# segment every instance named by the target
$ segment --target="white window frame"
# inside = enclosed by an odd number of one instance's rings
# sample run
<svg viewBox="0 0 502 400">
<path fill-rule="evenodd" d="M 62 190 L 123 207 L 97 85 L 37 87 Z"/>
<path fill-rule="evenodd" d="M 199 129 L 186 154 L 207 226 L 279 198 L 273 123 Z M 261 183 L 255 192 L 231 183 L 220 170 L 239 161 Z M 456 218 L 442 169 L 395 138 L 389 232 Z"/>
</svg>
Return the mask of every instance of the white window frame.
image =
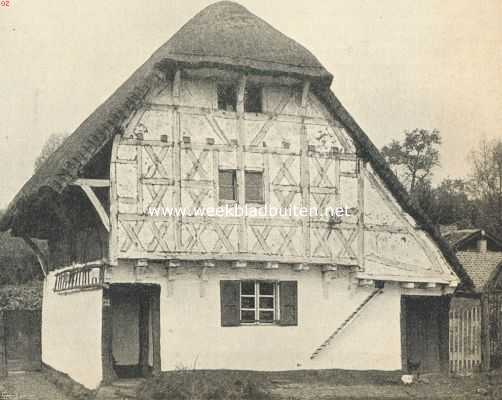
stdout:
<svg viewBox="0 0 502 400">
<path fill-rule="evenodd" d="M 279 303 L 279 285 L 278 281 L 264 280 L 254 280 L 251 279 L 247 280 L 241 280 L 239 287 L 239 311 L 240 323 L 243 325 L 272 325 L 277 323 L 280 319 L 279 310 L 280 310 Z M 271 283 L 273 286 L 273 295 L 261 295 L 259 291 L 261 283 Z M 253 282 L 254 286 L 254 294 L 250 295 L 242 294 L 242 284 L 245 282 Z M 274 298 L 274 308 L 260 308 L 260 298 Z M 259 319 L 260 311 L 273 311 L 273 317 L 272 321 L 260 321 Z M 254 321 L 250 322 L 242 320 L 242 311 L 254 311 L 255 316 Z M 248 308 L 242 307 L 242 298 L 254 298 L 255 308 Z"/>
</svg>

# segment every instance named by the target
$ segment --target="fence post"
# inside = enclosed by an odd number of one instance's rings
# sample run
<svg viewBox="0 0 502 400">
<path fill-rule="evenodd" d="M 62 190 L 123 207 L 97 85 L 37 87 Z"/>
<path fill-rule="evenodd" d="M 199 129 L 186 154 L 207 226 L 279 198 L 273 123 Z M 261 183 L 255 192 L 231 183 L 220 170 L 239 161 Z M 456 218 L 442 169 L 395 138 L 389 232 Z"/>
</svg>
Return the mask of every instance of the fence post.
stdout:
<svg viewBox="0 0 502 400">
<path fill-rule="evenodd" d="M 489 294 L 482 294 L 481 299 L 481 351 L 482 367 L 482 371 L 489 371 L 491 362 L 490 359 L 490 321 L 489 298 Z"/>
<path fill-rule="evenodd" d="M 5 320 L 6 320 L 4 311 L 0 311 L 0 377 L 6 377 L 8 373 L 7 365 L 6 340 L 7 340 L 6 333 Z"/>
</svg>

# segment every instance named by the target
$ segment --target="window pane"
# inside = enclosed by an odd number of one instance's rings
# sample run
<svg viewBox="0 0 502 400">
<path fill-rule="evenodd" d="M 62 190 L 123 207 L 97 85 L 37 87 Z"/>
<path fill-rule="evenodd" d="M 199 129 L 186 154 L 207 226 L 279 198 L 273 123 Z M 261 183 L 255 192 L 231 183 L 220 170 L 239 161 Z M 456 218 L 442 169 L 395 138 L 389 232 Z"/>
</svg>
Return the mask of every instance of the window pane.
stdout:
<svg viewBox="0 0 502 400">
<path fill-rule="evenodd" d="M 241 294 L 246 295 L 254 295 L 255 293 L 255 282 L 253 281 L 242 281 L 241 284 Z"/>
<path fill-rule="evenodd" d="M 219 190 L 219 199 L 222 200 L 235 200 L 234 189 L 231 187 L 220 187 Z"/>
<path fill-rule="evenodd" d="M 274 298 L 272 297 L 260 297 L 259 301 L 259 305 L 260 309 L 274 309 Z"/>
<path fill-rule="evenodd" d="M 262 112 L 262 88 L 258 86 L 248 85 L 246 88 L 244 107 L 245 112 L 251 112 L 258 113 Z"/>
<path fill-rule="evenodd" d="M 260 285 L 260 289 L 259 290 L 261 295 L 273 295 L 274 293 L 274 283 L 272 282 L 260 282 L 259 287 Z"/>
<path fill-rule="evenodd" d="M 217 87 L 218 109 L 228 111 L 236 111 L 237 95 L 236 87 L 232 85 L 228 85 L 219 84 Z"/>
<path fill-rule="evenodd" d="M 219 184 L 223 186 L 233 186 L 234 182 L 234 171 L 232 170 L 220 170 L 219 173 Z"/>
<path fill-rule="evenodd" d="M 245 171 L 245 196 L 246 202 L 263 202 L 263 172 L 253 172 Z"/>
<path fill-rule="evenodd" d="M 260 311 L 259 316 L 259 321 L 262 322 L 273 322 L 274 320 L 274 312 L 272 311 Z"/>
<path fill-rule="evenodd" d="M 241 297 L 241 308 L 255 308 L 255 298 L 253 297 Z"/>
<path fill-rule="evenodd" d="M 219 170 L 219 199 L 224 200 L 236 200 L 236 175 L 235 170 Z"/>
<path fill-rule="evenodd" d="M 241 313 L 241 321 L 246 322 L 254 322 L 255 320 L 255 312 L 253 311 L 244 311 L 244 309 Z"/>
</svg>

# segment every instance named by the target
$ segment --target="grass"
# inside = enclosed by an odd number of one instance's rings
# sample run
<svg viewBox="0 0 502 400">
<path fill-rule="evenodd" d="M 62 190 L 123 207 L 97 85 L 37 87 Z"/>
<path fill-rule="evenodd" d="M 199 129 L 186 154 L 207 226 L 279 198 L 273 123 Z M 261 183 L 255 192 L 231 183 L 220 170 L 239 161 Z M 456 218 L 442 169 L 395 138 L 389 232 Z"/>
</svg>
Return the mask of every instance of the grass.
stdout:
<svg viewBox="0 0 502 400">
<path fill-rule="evenodd" d="M 262 378 L 251 372 L 239 371 L 220 371 L 180 369 L 176 371 L 163 373 L 158 376 L 149 379 L 137 390 L 138 400 L 269 400 L 272 398 L 269 392 L 265 387 L 266 385 Z"/>
</svg>

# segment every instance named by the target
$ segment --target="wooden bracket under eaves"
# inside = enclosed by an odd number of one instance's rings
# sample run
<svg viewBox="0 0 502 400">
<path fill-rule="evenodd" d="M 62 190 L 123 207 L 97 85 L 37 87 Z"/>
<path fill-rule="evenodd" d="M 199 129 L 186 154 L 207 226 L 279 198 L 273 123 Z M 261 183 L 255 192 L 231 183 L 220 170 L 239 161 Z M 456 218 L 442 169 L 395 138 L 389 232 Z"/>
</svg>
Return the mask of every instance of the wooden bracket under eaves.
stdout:
<svg viewBox="0 0 502 400">
<path fill-rule="evenodd" d="M 102 187 L 110 187 L 110 180 L 106 179 L 77 179 L 71 184 L 76 186 L 80 186 L 88 198 L 95 209 L 103 224 L 107 231 L 110 232 L 110 221 L 108 213 L 105 210 L 101 202 L 96 195 L 93 188 Z"/>
</svg>

